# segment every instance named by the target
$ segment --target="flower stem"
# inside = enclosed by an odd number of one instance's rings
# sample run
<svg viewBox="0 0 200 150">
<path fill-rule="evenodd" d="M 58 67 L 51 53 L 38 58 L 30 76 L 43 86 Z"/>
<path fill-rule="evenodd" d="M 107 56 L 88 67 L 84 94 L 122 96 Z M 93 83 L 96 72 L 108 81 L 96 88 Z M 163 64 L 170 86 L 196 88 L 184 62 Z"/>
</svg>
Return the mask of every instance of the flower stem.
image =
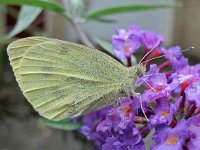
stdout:
<svg viewBox="0 0 200 150">
<path fill-rule="evenodd" d="M 137 116 L 135 116 L 133 120 L 135 122 L 133 123 L 142 124 L 147 124 L 147 122 L 146 118 L 141 117 Z"/>
<path fill-rule="evenodd" d="M 173 128 L 176 126 L 177 122 L 178 121 L 174 118 L 171 123 L 170 126 Z"/>
<path fill-rule="evenodd" d="M 183 87 L 181 91 L 181 95 L 183 98 L 181 104 L 180 102 L 180 107 L 179 112 L 180 110 L 180 116 L 184 116 L 185 100 L 185 93 Z"/>
<path fill-rule="evenodd" d="M 126 57 L 127 59 L 127 66 L 130 67 L 132 66 L 131 57 Z"/>
<path fill-rule="evenodd" d="M 149 134 L 151 130 L 148 130 L 150 129 L 146 126 L 144 127 L 140 130 L 140 135 L 141 133 L 142 138 L 144 138 Z"/>
<path fill-rule="evenodd" d="M 196 109 L 196 108 L 195 104 L 191 104 L 191 105 L 188 109 L 187 113 L 185 117 L 187 119 L 192 116 Z"/>
<path fill-rule="evenodd" d="M 77 33 L 80 39 L 83 44 L 89 47 L 94 48 L 94 46 L 90 40 L 88 38 L 85 33 L 82 29 L 80 25 L 75 19 L 71 19 L 71 22 L 75 29 L 75 30 Z"/>
<path fill-rule="evenodd" d="M 160 65 L 159 66 L 159 70 L 165 69 L 166 68 L 171 65 L 171 61 L 169 60 L 165 62 Z"/>
</svg>

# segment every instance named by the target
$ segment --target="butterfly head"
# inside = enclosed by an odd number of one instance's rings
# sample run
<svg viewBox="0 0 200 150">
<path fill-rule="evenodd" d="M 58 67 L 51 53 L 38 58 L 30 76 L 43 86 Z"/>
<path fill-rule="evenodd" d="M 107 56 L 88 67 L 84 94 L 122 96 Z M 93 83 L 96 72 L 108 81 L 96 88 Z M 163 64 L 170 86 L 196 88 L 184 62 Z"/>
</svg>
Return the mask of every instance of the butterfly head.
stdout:
<svg viewBox="0 0 200 150">
<path fill-rule="evenodd" d="M 146 71 L 146 67 L 145 66 L 141 64 L 138 64 L 133 66 L 129 68 L 128 69 L 128 79 L 126 79 L 124 85 L 126 85 L 124 89 L 123 89 L 127 95 L 133 94 L 133 90 L 134 92 L 136 87 L 137 87 L 136 82 L 139 76 L 140 77 L 144 75 Z"/>
<path fill-rule="evenodd" d="M 128 69 L 128 81 L 127 79 L 129 87 L 133 87 L 133 84 L 135 84 L 137 79 L 139 78 L 137 77 L 140 77 L 144 75 L 146 71 L 146 67 L 145 66 L 141 64 L 138 64 L 133 66 L 129 68 Z"/>
<path fill-rule="evenodd" d="M 136 80 L 137 78 L 143 76 L 144 75 L 146 71 L 146 67 L 142 64 L 139 64 L 135 65 L 129 68 L 129 78 L 132 78 Z"/>
</svg>

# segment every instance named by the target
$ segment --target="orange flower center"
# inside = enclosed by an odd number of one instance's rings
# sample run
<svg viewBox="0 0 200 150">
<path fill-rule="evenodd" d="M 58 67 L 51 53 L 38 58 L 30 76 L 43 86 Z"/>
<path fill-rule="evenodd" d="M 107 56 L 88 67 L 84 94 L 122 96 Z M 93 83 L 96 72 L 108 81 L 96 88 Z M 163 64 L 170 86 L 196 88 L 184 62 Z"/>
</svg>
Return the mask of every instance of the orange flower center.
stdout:
<svg viewBox="0 0 200 150">
<path fill-rule="evenodd" d="M 176 144 L 178 142 L 179 138 L 175 135 L 170 135 L 172 136 L 168 137 L 167 142 L 167 144 Z"/>
<path fill-rule="evenodd" d="M 160 50 L 154 50 L 153 55 L 152 53 L 152 58 L 159 56 L 161 54 Z"/>
<path fill-rule="evenodd" d="M 163 89 L 163 87 L 159 87 L 155 88 L 156 92 L 162 91 Z"/>
<path fill-rule="evenodd" d="M 130 47 L 126 46 L 125 46 L 123 50 L 126 52 L 129 52 L 130 51 Z"/>
<path fill-rule="evenodd" d="M 154 88 L 153 87 L 154 92 L 158 92 L 163 90 L 164 89 L 161 85 L 160 87 Z M 146 87 L 148 90 L 153 88 L 149 85 L 146 85 Z"/>
<path fill-rule="evenodd" d="M 165 112 L 162 112 L 161 114 L 163 118 L 167 118 L 169 116 L 170 112 L 169 110 Z"/>
<path fill-rule="evenodd" d="M 182 83 L 182 88 L 185 89 L 189 86 L 190 82 L 186 81 Z"/>
<path fill-rule="evenodd" d="M 129 115 L 132 111 L 132 110 L 129 104 L 124 110 L 125 115 Z"/>
<path fill-rule="evenodd" d="M 151 87 L 150 85 L 146 85 L 146 86 L 148 90 L 152 88 Z"/>
</svg>

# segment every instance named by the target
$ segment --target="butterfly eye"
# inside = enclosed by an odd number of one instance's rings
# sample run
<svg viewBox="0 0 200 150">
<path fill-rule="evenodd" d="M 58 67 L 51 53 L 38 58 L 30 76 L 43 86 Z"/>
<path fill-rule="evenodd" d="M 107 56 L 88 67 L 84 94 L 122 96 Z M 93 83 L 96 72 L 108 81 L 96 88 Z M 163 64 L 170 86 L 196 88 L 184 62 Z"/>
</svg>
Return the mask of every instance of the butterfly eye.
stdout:
<svg viewBox="0 0 200 150">
<path fill-rule="evenodd" d="M 141 69 L 138 69 L 136 74 L 137 74 L 138 77 L 140 77 L 144 74 Z"/>
<path fill-rule="evenodd" d="M 146 70 L 145 66 L 139 65 L 140 66 L 136 67 L 136 72 L 137 76 L 141 77 L 142 76 L 144 75 Z"/>
<path fill-rule="evenodd" d="M 129 77 L 135 79 L 138 77 L 140 77 L 144 75 L 146 70 L 146 67 L 141 64 L 136 64 L 138 65 L 135 65 L 129 68 Z"/>
</svg>

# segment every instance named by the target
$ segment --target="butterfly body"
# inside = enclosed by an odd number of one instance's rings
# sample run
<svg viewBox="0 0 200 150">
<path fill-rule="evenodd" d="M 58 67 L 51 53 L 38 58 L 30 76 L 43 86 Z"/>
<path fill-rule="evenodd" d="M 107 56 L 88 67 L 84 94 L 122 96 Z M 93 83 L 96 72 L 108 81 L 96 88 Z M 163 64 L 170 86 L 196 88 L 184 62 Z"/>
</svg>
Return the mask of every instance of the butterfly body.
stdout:
<svg viewBox="0 0 200 150">
<path fill-rule="evenodd" d="M 145 74 L 145 67 L 140 64 L 134 66 L 130 68 L 124 66 L 109 56 L 95 49 L 90 48 L 77 44 L 49 38 L 39 37 L 30 37 L 28 38 L 20 39 L 10 44 L 7 49 L 11 65 L 13 68 L 16 78 L 23 93 L 27 99 L 40 114 L 46 118 L 56 120 L 60 120 L 77 116 L 93 111 L 114 103 L 118 98 L 133 95 L 135 89 L 134 85 L 138 76 Z"/>
</svg>

